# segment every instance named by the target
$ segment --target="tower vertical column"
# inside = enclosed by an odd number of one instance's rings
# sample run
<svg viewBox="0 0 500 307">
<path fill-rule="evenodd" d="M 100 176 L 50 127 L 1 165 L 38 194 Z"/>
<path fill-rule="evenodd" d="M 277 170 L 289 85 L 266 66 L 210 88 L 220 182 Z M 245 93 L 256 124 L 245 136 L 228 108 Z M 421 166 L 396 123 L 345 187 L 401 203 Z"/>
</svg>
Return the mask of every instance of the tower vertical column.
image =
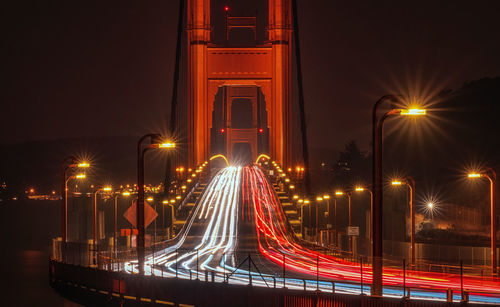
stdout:
<svg viewBox="0 0 500 307">
<path fill-rule="evenodd" d="M 280 163 L 284 165 L 290 165 L 291 161 L 291 71 L 291 36 L 292 32 L 291 5 L 291 0 L 269 0 L 269 40 L 272 44 L 273 60 L 273 65 L 272 98 L 273 102 L 270 106 L 270 152 L 272 157 Z"/>
<path fill-rule="evenodd" d="M 188 122 L 189 126 L 188 131 L 188 166 L 193 167 L 200 164 L 208 158 L 209 152 L 209 129 L 207 129 L 209 121 L 209 111 L 206 92 L 207 92 L 207 69 L 206 65 L 207 55 L 207 44 L 210 40 L 210 0 L 188 0 L 187 13 L 187 30 L 188 52 Z"/>
</svg>

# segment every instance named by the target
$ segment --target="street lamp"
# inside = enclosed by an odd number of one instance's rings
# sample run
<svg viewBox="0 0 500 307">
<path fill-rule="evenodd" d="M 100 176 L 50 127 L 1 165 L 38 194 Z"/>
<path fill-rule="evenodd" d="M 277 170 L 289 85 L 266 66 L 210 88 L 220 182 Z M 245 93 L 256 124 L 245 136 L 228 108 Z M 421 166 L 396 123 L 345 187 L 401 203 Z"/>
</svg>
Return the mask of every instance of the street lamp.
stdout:
<svg viewBox="0 0 500 307">
<path fill-rule="evenodd" d="M 61 188 L 61 232 L 62 242 L 67 242 L 67 183 L 69 178 L 67 178 L 67 171 L 72 168 L 87 168 L 91 165 L 87 162 L 82 162 L 78 163 L 76 158 L 73 156 L 69 156 L 64 159 L 61 164 L 61 179 L 62 179 L 61 183 L 62 187 Z M 86 177 L 71 177 L 70 178 L 84 179 Z"/>
<path fill-rule="evenodd" d="M 338 197 L 345 195 L 343 191 L 337 191 L 334 193 L 336 197 L 334 199 L 334 213 L 335 217 L 334 220 L 335 238 L 335 243 L 338 247 L 338 222 L 337 205 L 337 201 Z"/>
<path fill-rule="evenodd" d="M 413 178 L 408 176 L 405 180 L 395 180 L 391 182 L 392 185 L 397 186 L 405 185 L 409 188 L 410 194 L 410 203 L 409 201 L 410 209 L 410 223 L 411 227 L 410 236 L 410 256 L 411 264 L 415 264 L 415 182 Z"/>
<path fill-rule="evenodd" d="M 496 181 L 496 172 L 491 168 L 487 168 L 486 172 L 476 173 L 469 173 L 468 178 L 472 179 L 483 178 L 487 178 L 490 183 L 490 204 L 491 226 L 491 259 L 492 271 L 493 275 L 497 275 L 497 263 L 496 240 L 496 232 L 497 228 L 496 221 L 496 213 L 495 202 L 496 202 L 494 190 Z"/>
<path fill-rule="evenodd" d="M 114 194 L 114 210 L 113 215 L 114 213 L 113 228 L 113 244 L 115 252 L 116 255 L 117 245 L 117 204 L 118 196 L 121 194 L 121 195 L 126 197 L 131 195 L 131 193 L 127 191 L 123 191 L 125 192 L 120 193 L 118 192 Z"/>
<path fill-rule="evenodd" d="M 322 201 L 323 201 L 323 197 L 319 196 L 316 199 L 317 204 L 316 209 L 316 224 L 315 222 L 316 228 L 316 242 L 318 245 L 319 239 L 319 206 Z"/>
<path fill-rule="evenodd" d="M 301 231 L 302 239 L 306 238 L 305 237 L 304 228 L 304 212 L 303 208 L 306 204 L 303 199 L 298 199 L 297 201 L 300 207 L 301 217 Z"/>
<path fill-rule="evenodd" d="M 327 247 L 330 243 L 330 237 L 329 232 L 330 234 L 328 227 L 329 224 L 331 228 L 331 224 L 328 223 L 330 219 L 330 195 L 326 194 L 322 197 L 327 203 L 327 227 Z"/>
<path fill-rule="evenodd" d="M 372 135 L 373 153 L 372 157 L 373 161 L 372 180 L 373 194 L 372 223 L 373 243 L 372 247 L 373 263 L 372 269 L 373 279 L 373 284 L 371 290 L 371 296 L 382 296 L 382 265 L 383 250 L 382 222 L 383 213 L 382 166 L 383 126 L 384 121 L 390 116 L 396 115 L 409 116 L 420 116 L 426 114 L 426 110 L 414 108 L 406 109 L 393 109 L 386 112 L 379 118 L 379 109 L 383 102 L 390 101 L 394 103 L 401 103 L 401 98 L 393 95 L 387 95 L 380 98 L 374 105 L 372 115 Z"/>
<path fill-rule="evenodd" d="M 93 244 L 94 248 L 96 247 L 97 243 L 97 194 L 102 191 L 106 192 L 110 192 L 112 191 L 112 187 L 108 186 L 104 186 L 106 187 L 99 188 L 94 191 L 93 212 Z"/>
<path fill-rule="evenodd" d="M 112 187 L 105 187 L 99 188 L 94 191 L 93 200 L 93 234 L 92 249 L 93 253 L 92 254 L 92 260 L 94 265 L 96 264 L 97 248 L 97 195 L 100 191 L 104 191 L 108 192 L 112 191 Z"/>
<path fill-rule="evenodd" d="M 144 275 L 145 247 L 145 227 L 144 204 L 144 156 L 147 151 L 151 149 L 172 149 L 176 147 L 175 143 L 170 141 L 166 142 L 162 142 L 160 134 L 146 134 L 139 139 L 137 147 L 138 162 L 137 166 L 138 170 L 138 180 L 137 184 L 138 186 L 137 209 L 137 227 L 138 231 L 137 242 L 137 246 L 138 264 L 139 274 Z M 149 138 L 151 143 L 143 148 L 143 142 Z"/>
<path fill-rule="evenodd" d="M 372 223 L 373 217 L 373 194 L 371 190 L 367 188 L 359 186 L 358 186 L 356 187 L 355 188 L 355 192 L 359 192 L 358 193 L 366 191 L 369 192 L 370 196 L 370 224 Z M 372 240 L 373 235 L 372 231 L 368 228 L 370 240 Z"/>
</svg>

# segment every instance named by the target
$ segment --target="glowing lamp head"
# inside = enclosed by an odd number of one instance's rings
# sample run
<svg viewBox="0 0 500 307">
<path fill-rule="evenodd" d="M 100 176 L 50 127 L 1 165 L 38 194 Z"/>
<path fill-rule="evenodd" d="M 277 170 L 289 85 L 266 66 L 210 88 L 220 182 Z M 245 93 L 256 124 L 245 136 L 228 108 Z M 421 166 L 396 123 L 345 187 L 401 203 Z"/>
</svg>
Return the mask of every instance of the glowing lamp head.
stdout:
<svg viewBox="0 0 500 307">
<path fill-rule="evenodd" d="M 344 192 L 342 191 L 336 191 L 335 194 L 336 196 L 340 196 L 344 195 Z"/>
<path fill-rule="evenodd" d="M 176 202 L 176 200 L 175 199 L 171 199 L 170 202 L 171 204 L 172 202 L 172 204 Z"/>
<path fill-rule="evenodd" d="M 102 190 L 107 192 L 112 191 L 112 187 L 108 186 L 104 187 L 103 186 Z"/>
<path fill-rule="evenodd" d="M 428 208 L 432 210 L 434 208 L 434 204 L 431 202 L 430 201 L 427 205 Z"/>
<path fill-rule="evenodd" d="M 153 197 L 148 197 L 146 200 L 151 202 L 152 200 L 153 202 Z"/>
<path fill-rule="evenodd" d="M 322 197 L 318 196 L 316 199 L 316 201 L 320 202 L 324 199 Z"/>
<path fill-rule="evenodd" d="M 300 197 L 297 195 L 293 195 L 293 199 L 298 199 Z"/>
<path fill-rule="evenodd" d="M 130 192 L 126 191 L 121 194 L 124 196 L 129 196 L 132 194 Z"/>
<path fill-rule="evenodd" d="M 177 200 L 180 200 L 181 198 L 180 194 L 179 196 L 178 194 L 176 197 Z"/>
<path fill-rule="evenodd" d="M 176 146 L 177 145 L 173 142 L 167 142 L 159 144 L 159 148 L 175 148 Z"/>
<path fill-rule="evenodd" d="M 394 180 L 390 183 L 393 185 L 398 186 L 403 184 L 402 181 L 396 180 Z"/>
<path fill-rule="evenodd" d="M 468 176 L 468 178 L 480 178 L 482 175 L 478 173 L 469 173 Z"/>
<path fill-rule="evenodd" d="M 425 109 L 411 108 L 409 109 L 401 109 L 400 114 L 402 115 L 411 116 L 415 116 L 426 115 L 426 111 Z"/>
<path fill-rule="evenodd" d="M 305 201 L 304 199 L 304 204 L 309 204 L 310 202 L 310 201 L 306 199 Z"/>
<path fill-rule="evenodd" d="M 168 200 L 164 200 L 163 199 L 162 204 L 167 204 L 170 202 Z"/>
<path fill-rule="evenodd" d="M 330 199 L 330 195 L 323 195 L 323 199 L 327 199 L 326 200 Z"/>
<path fill-rule="evenodd" d="M 364 191 L 365 189 L 362 187 L 357 187 L 356 186 L 355 191 L 360 192 Z"/>
<path fill-rule="evenodd" d="M 81 162 L 83 163 L 79 163 L 77 166 L 80 168 L 89 168 L 90 166 L 91 165 L 87 162 Z"/>
<path fill-rule="evenodd" d="M 303 199 L 299 199 L 298 202 L 299 203 L 303 203 L 305 201 Z"/>
<path fill-rule="evenodd" d="M 75 178 L 80 179 L 85 179 L 86 178 L 86 174 L 82 173 L 81 174 L 77 174 L 75 177 Z"/>
<path fill-rule="evenodd" d="M 293 190 L 295 187 L 294 185 L 290 185 L 289 188 Z"/>
</svg>

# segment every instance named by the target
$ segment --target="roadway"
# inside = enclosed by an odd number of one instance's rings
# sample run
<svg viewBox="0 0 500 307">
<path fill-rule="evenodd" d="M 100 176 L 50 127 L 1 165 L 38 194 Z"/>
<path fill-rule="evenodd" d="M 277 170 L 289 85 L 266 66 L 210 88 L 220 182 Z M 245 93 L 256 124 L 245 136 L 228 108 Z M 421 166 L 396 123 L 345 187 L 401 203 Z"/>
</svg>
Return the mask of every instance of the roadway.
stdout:
<svg viewBox="0 0 500 307">
<path fill-rule="evenodd" d="M 332 292 L 332 281 L 335 281 L 335 292 L 357 294 L 370 292 L 369 284 L 372 279 L 370 266 L 364 266 L 362 271 L 359 263 L 348 261 L 314 251 L 303 246 L 295 236 L 288 222 L 272 185 L 258 166 L 231 166 L 219 171 L 207 186 L 180 233 L 170 243 L 168 247 L 148 256 L 145 265 L 146 274 L 169 277 L 206 279 L 204 271 L 215 272 L 214 281 L 246 285 L 251 281 L 254 286 L 285 286 L 291 288 Z M 457 300 L 461 286 L 460 276 L 449 274 L 407 271 L 405 279 L 400 269 L 385 268 L 383 273 L 384 287 L 384 296 L 403 297 L 403 282 L 412 289 L 412 297 L 435 300 L 445 300 L 445 290 L 449 288 L 453 289 Z M 464 288 L 471 292 L 470 301 L 500 304 L 500 281 L 496 279 L 481 278 L 466 276 L 464 280 Z M 126 272 L 137 272 L 137 261 L 126 262 Z M 361 278 L 364 284 L 361 288 Z"/>
</svg>

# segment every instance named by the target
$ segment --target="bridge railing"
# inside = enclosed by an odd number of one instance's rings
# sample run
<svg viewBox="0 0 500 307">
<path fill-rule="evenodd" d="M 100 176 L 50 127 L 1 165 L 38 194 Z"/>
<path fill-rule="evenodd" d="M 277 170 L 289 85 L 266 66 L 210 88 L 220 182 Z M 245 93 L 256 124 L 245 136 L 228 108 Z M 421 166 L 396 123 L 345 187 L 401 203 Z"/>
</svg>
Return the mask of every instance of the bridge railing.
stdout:
<svg viewBox="0 0 500 307">
<path fill-rule="evenodd" d="M 368 257 L 352 258 L 352 260 L 342 259 L 332 265 L 325 265 L 326 256 L 319 255 L 316 259 L 305 251 L 297 254 L 289 254 L 277 253 L 266 256 L 253 250 L 234 253 L 216 254 L 207 262 L 210 252 L 176 249 L 169 247 L 160 251 L 149 246 L 146 252 L 146 274 L 167 278 L 177 278 L 210 282 L 223 282 L 231 284 L 250 285 L 272 288 L 284 288 L 311 291 L 319 290 L 325 292 L 369 294 L 371 282 L 371 266 L 372 260 Z M 488 287 L 493 283 L 500 284 L 500 279 L 485 275 L 479 276 L 473 267 L 447 266 L 439 270 L 420 264 L 413 265 L 405 261 L 384 260 L 384 269 L 386 274 L 387 292 L 396 296 L 411 295 L 420 297 L 431 296 L 444 299 L 449 288 L 461 300 L 461 290 L 478 295 L 486 294 L 500 301 L 500 294 Z M 108 271 L 137 274 L 136 250 L 132 248 L 121 248 L 113 249 L 108 246 L 79 243 L 65 243 L 54 239 L 51 255 L 51 259 L 58 262 Z M 469 286 L 480 283 L 485 285 L 484 290 L 470 291 Z M 418 281 L 423 281 L 430 290 L 422 289 Z"/>
</svg>

